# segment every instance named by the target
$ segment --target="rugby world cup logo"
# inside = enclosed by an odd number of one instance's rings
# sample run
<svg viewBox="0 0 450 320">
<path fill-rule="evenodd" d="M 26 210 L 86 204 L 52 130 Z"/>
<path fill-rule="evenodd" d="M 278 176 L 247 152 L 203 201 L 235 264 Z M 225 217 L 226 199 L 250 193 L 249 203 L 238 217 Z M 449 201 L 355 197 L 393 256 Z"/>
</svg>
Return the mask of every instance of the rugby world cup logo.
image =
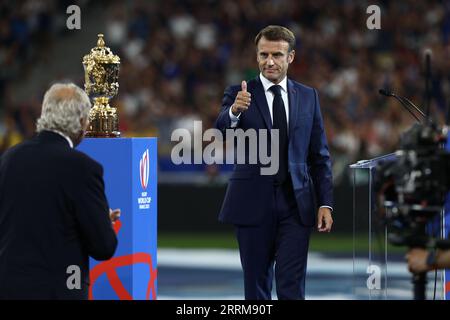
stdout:
<svg viewBox="0 0 450 320">
<path fill-rule="evenodd" d="M 149 177 L 149 150 L 147 149 L 143 154 L 141 159 L 140 160 L 140 179 L 141 185 L 144 190 L 147 188 Z"/>
</svg>

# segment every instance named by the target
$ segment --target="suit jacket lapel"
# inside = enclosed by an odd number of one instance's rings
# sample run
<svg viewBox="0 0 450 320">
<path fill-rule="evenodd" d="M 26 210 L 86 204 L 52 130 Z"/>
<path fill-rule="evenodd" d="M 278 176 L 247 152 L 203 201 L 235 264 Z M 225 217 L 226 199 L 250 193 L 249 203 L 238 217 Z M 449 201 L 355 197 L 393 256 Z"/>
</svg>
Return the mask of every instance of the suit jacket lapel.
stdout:
<svg viewBox="0 0 450 320">
<path fill-rule="evenodd" d="M 289 135 L 292 136 L 293 134 L 293 130 L 295 127 L 297 119 L 298 110 L 300 106 L 299 96 L 291 80 L 288 79 L 287 84 L 288 93 L 289 107 Z"/>
<path fill-rule="evenodd" d="M 263 86 L 258 76 L 255 82 L 254 98 L 257 106 L 263 118 L 266 125 L 266 126 L 269 130 L 272 129 L 272 122 L 269 109 L 266 98 Z"/>
</svg>

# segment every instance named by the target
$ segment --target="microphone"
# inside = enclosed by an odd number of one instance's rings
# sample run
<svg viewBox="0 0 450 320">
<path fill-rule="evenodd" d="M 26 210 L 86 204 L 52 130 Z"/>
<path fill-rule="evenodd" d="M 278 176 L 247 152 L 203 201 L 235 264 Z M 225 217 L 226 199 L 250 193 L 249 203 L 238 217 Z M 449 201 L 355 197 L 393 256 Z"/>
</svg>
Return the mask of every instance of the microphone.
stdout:
<svg viewBox="0 0 450 320">
<path fill-rule="evenodd" d="M 399 96 L 394 93 L 393 92 L 382 89 L 381 90 L 380 88 L 379 93 L 383 95 L 388 96 L 396 97 L 405 101 L 409 106 L 413 108 L 425 118 L 426 116 L 423 111 L 407 98 L 402 96 Z"/>
<path fill-rule="evenodd" d="M 426 118 L 426 115 L 422 112 L 420 108 L 418 107 L 408 99 L 405 97 L 396 95 L 396 94 L 390 91 L 388 91 L 384 89 L 380 89 L 379 92 L 382 95 L 389 97 L 393 97 L 400 102 L 405 109 L 418 121 L 416 122 L 421 122 L 419 118 L 417 116 L 412 110 L 413 109 L 417 111 L 422 117 Z"/>
</svg>

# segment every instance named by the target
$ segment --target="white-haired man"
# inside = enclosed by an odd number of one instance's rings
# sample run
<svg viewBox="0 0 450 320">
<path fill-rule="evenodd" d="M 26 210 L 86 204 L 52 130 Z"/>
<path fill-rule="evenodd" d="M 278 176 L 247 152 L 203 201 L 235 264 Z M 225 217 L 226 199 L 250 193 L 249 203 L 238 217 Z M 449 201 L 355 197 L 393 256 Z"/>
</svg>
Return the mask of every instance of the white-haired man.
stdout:
<svg viewBox="0 0 450 320">
<path fill-rule="evenodd" d="M 40 117 L 37 122 L 37 136 L 10 149 L 0 159 L 0 299 L 87 299 L 89 283 L 89 255 L 98 260 L 105 260 L 112 257 L 117 246 L 117 239 L 111 224 L 118 216 L 118 212 L 111 214 L 104 191 L 103 170 L 101 165 L 86 155 L 74 149 L 82 140 L 88 125 L 88 115 L 91 105 L 87 94 L 74 84 L 54 84 L 45 94 Z M 73 278 L 78 274 L 80 279 Z"/>
</svg>

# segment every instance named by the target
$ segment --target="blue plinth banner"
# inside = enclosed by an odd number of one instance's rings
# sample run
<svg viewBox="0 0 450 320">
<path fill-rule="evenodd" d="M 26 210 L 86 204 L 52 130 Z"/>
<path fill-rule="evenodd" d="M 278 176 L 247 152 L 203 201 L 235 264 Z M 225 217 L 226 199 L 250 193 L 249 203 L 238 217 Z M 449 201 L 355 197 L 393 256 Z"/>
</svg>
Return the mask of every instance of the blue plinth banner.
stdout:
<svg viewBox="0 0 450 320">
<path fill-rule="evenodd" d="M 109 300 L 113 299 L 128 300 L 143 300 L 156 299 L 157 289 L 157 138 L 88 138 L 83 140 L 78 149 L 84 152 L 103 165 L 104 171 L 105 190 L 109 204 L 112 209 L 121 208 L 121 218 L 113 225 L 118 238 L 118 246 L 114 257 L 107 261 L 97 261 L 90 258 L 90 280 L 89 299 L 96 300 Z"/>
</svg>

